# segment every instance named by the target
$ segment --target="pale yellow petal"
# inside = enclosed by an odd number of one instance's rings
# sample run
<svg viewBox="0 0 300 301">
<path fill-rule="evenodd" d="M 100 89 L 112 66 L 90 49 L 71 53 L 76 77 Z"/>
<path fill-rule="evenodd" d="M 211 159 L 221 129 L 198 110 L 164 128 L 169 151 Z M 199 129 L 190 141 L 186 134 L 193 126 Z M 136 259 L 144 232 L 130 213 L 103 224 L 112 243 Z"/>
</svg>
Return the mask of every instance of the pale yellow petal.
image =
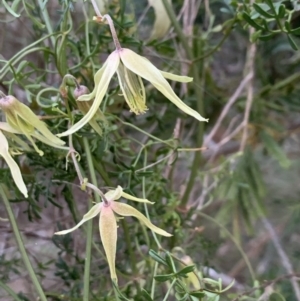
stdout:
<svg viewBox="0 0 300 301">
<path fill-rule="evenodd" d="M 103 132 L 102 127 L 99 126 L 98 121 L 101 121 L 105 127 L 107 125 L 107 121 L 104 114 L 103 113 L 99 108 L 93 117 L 89 122 L 90 126 L 95 130 L 95 132 L 99 134 L 99 136 L 102 136 Z M 93 99 L 86 101 L 77 101 L 77 106 L 80 111 L 84 114 L 88 113 L 93 103 Z M 82 95 L 80 96 L 84 96 L 86 95 Z"/>
<path fill-rule="evenodd" d="M 29 152 L 33 150 L 29 147 L 28 143 L 27 143 L 24 141 L 18 136 L 10 132 L 6 132 L 4 133 L 6 137 L 13 141 L 20 146 L 20 147 L 22 151 L 26 151 Z"/>
<path fill-rule="evenodd" d="M 23 133 L 19 131 L 14 128 L 6 122 L 0 122 L 0 129 L 5 131 L 8 132 L 16 134 L 21 134 Z"/>
<path fill-rule="evenodd" d="M 91 219 L 101 212 L 102 207 L 102 203 L 97 203 L 99 204 L 94 205 L 83 217 L 81 221 L 75 226 L 73 228 L 57 232 L 53 233 L 56 235 L 64 235 L 73 231 L 80 227 L 82 224 Z"/>
<path fill-rule="evenodd" d="M 170 27 L 171 23 L 171 22 L 166 10 L 162 1 L 154 0 L 148 0 L 149 6 L 150 4 L 153 8 L 155 13 L 155 22 L 151 33 L 150 40 L 159 39 L 165 37 Z M 171 0 L 166 0 L 170 3 L 171 3 Z"/>
<path fill-rule="evenodd" d="M 154 204 L 154 202 L 150 202 L 149 200 L 135 197 L 131 195 L 124 192 L 122 192 L 122 197 L 126 199 L 138 202 L 145 203 Z"/>
<path fill-rule="evenodd" d="M 160 70 L 160 71 L 164 78 L 175 81 L 180 82 L 187 83 L 193 81 L 193 78 L 186 76 L 177 75 L 175 74 L 163 71 Z"/>
<path fill-rule="evenodd" d="M 118 67 L 120 59 L 118 54 L 117 52 L 113 52 L 108 58 L 106 67 L 103 72 L 102 76 L 98 85 L 96 93 L 94 102 L 89 111 L 82 119 L 71 127 L 71 128 L 64 132 L 57 135 L 59 137 L 70 135 L 76 132 L 91 120 L 97 111 L 99 107 L 108 88 L 108 86 L 112 77 L 116 71 Z"/>
<path fill-rule="evenodd" d="M 121 186 L 118 186 L 116 189 L 108 191 L 109 192 L 105 193 L 105 198 L 109 201 L 113 201 L 117 200 L 122 196 L 123 190 Z"/>
<path fill-rule="evenodd" d="M 107 67 L 107 60 L 103 65 L 100 70 L 97 71 L 94 77 L 94 88 L 92 92 L 88 94 L 85 94 L 80 96 L 75 100 L 80 101 L 89 101 L 95 98 L 98 87 L 99 84 L 102 78 L 104 72 Z"/>
<path fill-rule="evenodd" d="M 30 135 L 44 143 L 45 144 L 46 144 L 55 148 L 61 149 L 64 150 L 68 151 L 71 149 L 68 146 L 58 145 L 54 143 L 37 132 L 35 132 Z"/>
<path fill-rule="evenodd" d="M 117 277 L 115 267 L 116 248 L 117 242 L 117 224 L 116 219 L 112 210 L 109 205 L 108 207 L 103 206 L 102 213 L 101 211 L 99 223 L 100 234 L 103 246 L 107 259 L 109 266 L 111 277 L 113 280 L 117 281 Z"/>
<path fill-rule="evenodd" d="M 129 49 L 123 49 L 119 51 L 121 59 L 124 65 L 133 72 L 137 74 L 143 78 L 149 81 L 166 97 L 172 102 L 181 110 L 187 114 L 195 118 L 200 121 L 208 121 L 208 119 L 203 118 L 199 113 L 192 109 L 188 106 L 175 94 L 170 85 L 166 80 L 159 69 L 156 68 L 152 63 L 141 56 L 135 53 Z"/>
<path fill-rule="evenodd" d="M 15 161 L 13 159 L 9 152 L 9 148 L 8 143 L 6 138 L 0 130 L 0 154 L 4 159 L 8 165 L 15 183 L 23 195 L 24 195 L 27 199 L 28 195 L 27 189 L 23 180 L 19 167 Z"/>
<path fill-rule="evenodd" d="M 140 212 L 131 206 L 127 204 L 116 202 L 112 202 L 111 206 L 114 212 L 122 216 L 133 216 L 135 217 L 153 231 L 160 235 L 167 236 L 167 237 L 172 236 L 172 235 L 165 231 L 166 230 L 161 229 L 153 224 L 148 220 L 146 216 L 145 216 Z"/>
<path fill-rule="evenodd" d="M 102 136 L 103 135 L 103 131 L 102 129 L 94 118 L 92 118 L 89 122 L 90 125 L 99 136 Z"/>
<path fill-rule="evenodd" d="M 192 82 L 194 78 L 186 76 L 178 75 L 168 72 L 163 71 L 159 69 L 156 69 L 162 74 L 164 78 L 171 80 L 185 83 Z M 145 60 L 147 62 L 145 63 L 150 63 L 152 66 L 152 64 L 147 58 L 140 56 L 140 58 Z"/>
<path fill-rule="evenodd" d="M 17 116 L 18 122 L 21 117 L 23 124 L 23 122 L 33 126 L 36 129 L 47 139 L 52 143 L 56 145 L 63 145 L 66 143 L 60 139 L 51 133 L 51 132 L 47 127 L 47 125 L 36 116 L 29 107 L 25 105 L 19 101 L 18 101 L 14 104 L 15 106 L 14 110 Z"/>
<path fill-rule="evenodd" d="M 57 144 L 53 143 L 52 140 L 48 139 L 36 131 L 34 132 L 32 132 L 31 136 L 39 140 L 44 143 L 53 147 L 69 151 L 69 147 L 61 145 L 61 143 Z M 0 122 L 0 129 L 9 133 L 18 134 L 25 134 L 21 132 L 12 127 L 10 124 L 4 122 Z M 37 148 L 34 142 L 31 138 L 30 135 L 26 135 L 28 139 L 32 142 L 35 149 Z M 36 151 L 40 152 L 42 151 L 38 150 Z"/>
</svg>

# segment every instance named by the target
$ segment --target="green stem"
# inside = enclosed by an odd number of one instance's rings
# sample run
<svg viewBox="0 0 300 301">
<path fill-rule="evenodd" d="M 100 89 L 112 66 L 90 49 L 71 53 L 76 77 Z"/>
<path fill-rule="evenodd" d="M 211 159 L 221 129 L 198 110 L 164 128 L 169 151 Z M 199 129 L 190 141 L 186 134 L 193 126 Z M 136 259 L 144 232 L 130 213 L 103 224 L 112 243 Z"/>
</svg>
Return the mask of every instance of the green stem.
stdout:
<svg viewBox="0 0 300 301">
<path fill-rule="evenodd" d="M 277 14 L 276 11 L 275 7 L 274 6 L 272 1 L 268 1 L 268 5 L 270 6 L 272 12 L 273 12 L 276 22 L 277 23 L 279 27 L 282 32 L 286 32 L 283 27 L 280 21 L 280 19 Z"/>
<path fill-rule="evenodd" d="M 233 28 L 235 23 L 236 23 L 236 16 L 232 21 L 229 28 L 226 31 L 226 32 L 223 37 L 215 47 L 206 53 L 198 57 L 193 60 L 194 63 L 205 58 L 210 56 L 218 50 L 223 44 L 226 40 L 230 34 Z"/>
<path fill-rule="evenodd" d="M 16 293 L 8 286 L 1 281 L 0 282 L 0 288 L 1 288 L 5 291 L 16 301 L 22 301 Z"/>
<path fill-rule="evenodd" d="M 6 63 L 0 71 L 0 81 L 1 81 L 9 70 L 9 66 L 10 67 L 12 68 L 14 64 L 15 64 L 22 59 L 22 58 L 30 53 L 40 51 L 48 52 L 51 53 L 48 48 L 42 47 L 36 47 L 31 49 L 30 49 L 25 52 L 24 49 L 18 53 L 19 55 L 20 56 L 15 55 L 14 57 L 7 61 L 6 62 Z"/>
<path fill-rule="evenodd" d="M 192 61 L 193 55 L 187 40 L 183 32 L 171 5 L 168 0 L 162 0 L 163 4 L 170 19 L 176 33 L 185 50 L 187 57 L 188 60 Z"/>
<path fill-rule="evenodd" d="M 226 232 L 226 233 L 231 239 L 236 246 L 244 260 L 249 270 L 253 283 L 255 282 L 255 274 L 250 262 L 247 256 L 240 245 L 235 238 L 230 232 L 230 231 L 217 221 L 213 218 L 201 212 L 197 212 L 197 215 L 199 215 L 210 221 L 214 223 L 224 231 Z"/>
<path fill-rule="evenodd" d="M 12 227 L 15 238 L 17 242 L 20 253 L 25 266 L 29 275 L 38 294 L 41 301 L 47 301 L 47 299 L 38 279 L 34 271 L 28 256 L 20 233 L 9 201 L 2 186 L 0 184 L 0 193 L 2 197 L 8 216 Z"/>
<path fill-rule="evenodd" d="M 68 73 L 68 69 L 67 48 L 67 37 L 72 28 L 72 22 L 69 27 L 68 23 L 69 19 L 71 21 L 69 9 L 67 2 L 65 2 L 62 6 L 62 11 L 63 9 L 64 13 L 62 17 L 63 19 L 61 23 L 60 29 L 61 33 L 61 40 L 59 41 L 57 37 L 55 53 L 55 55 L 56 65 L 59 72 L 62 77 L 66 74 Z"/>
<path fill-rule="evenodd" d="M 114 186 L 112 181 L 110 180 L 109 176 L 106 171 L 104 167 L 102 162 L 100 161 L 99 161 L 93 157 L 93 162 L 94 166 L 98 173 L 99 173 L 106 184 L 107 185 L 111 187 L 113 187 Z"/>
<path fill-rule="evenodd" d="M 6 68 L 8 68 L 10 64 L 12 64 L 13 61 L 21 56 L 21 55 L 24 56 L 28 54 L 27 51 L 34 46 L 46 39 L 50 37 L 51 37 L 57 33 L 53 34 L 47 35 L 38 40 L 31 44 L 27 46 L 21 50 L 11 58 L 7 61 L 6 62 L 6 63 L 2 68 L 0 71 L 0 74 L 4 72 Z M 39 47 L 38 49 L 42 48 L 43 47 Z"/>
<path fill-rule="evenodd" d="M 142 179 L 142 196 L 145 200 L 147 198 L 146 195 L 146 179 L 144 176 Z M 153 236 L 159 250 L 161 249 L 161 245 L 159 241 L 155 232 L 151 230 Z M 147 205 L 148 204 L 144 203 L 144 207 L 146 216 L 147 217 L 149 221 L 150 219 L 150 218 Z M 144 162 L 144 166 L 148 165 L 147 164 L 147 150 L 145 147 Z"/>
<path fill-rule="evenodd" d="M 164 299 L 162 300 L 165 301 L 168 299 L 168 298 L 172 289 L 175 284 L 177 280 L 177 278 L 174 278 L 166 294 Z"/>
<path fill-rule="evenodd" d="M 48 33 L 52 35 L 53 34 L 53 30 L 51 24 L 47 9 L 46 10 L 46 5 L 44 5 L 42 0 L 38 0 L 39 6 L 45 22 L 46 27 L 48 31 Z M 51 42 L 53 47 L 55 47 L 55 40 L 53 36 L 51 36 Z"/>
<path fill-rule="evenodd" d="M 89 295 L 90 287 L 89 289 L 90 281 L 90 273 L 91 259 L 92 241 L 93 243 L 92 237 L 93 225 L 92 220 L 88 220 L 90 221 L 87 221 L 87 233 L 86 231 L 87 239 L 86 245 L 85 264 L 84 272 L 83 295 L 83 301 L 89 301 Z M 84 148 L 88 164 L 89 174 L 91 178 L 91 181 L 93 185 L 97 186 L 97 181 L 96 176 L 89 145 L 88 141 L 86 137 L 84 137 L 83 140 Z M 97 202 L 101 203 L 100 197 L 98 194 L 94 194 Z M 88 204 L 89 209 L 93 206 L 91 198 L 90 200 L 89 198 L 89 206 Z"/>
<path fill-rule="evenodd" d="M 160 142 L 169 146 L 172 148 L 173 148 L 172 142 L 168 142 L 168 140 L 163 140 L 156 137 L 141 129 L 130 123 L 126 122 L 125 122 L 119 118 L 115 116 L 113 117 L 115 118 L 123 124 L 130 127 L 135 129 L 136 130 L 153 139 L 156 141 Z"/>
<path fill-rule="evenodd" d="M 193 61 L 193 53 L 184 34 L 173 10 L 170 4 L 167 0 L 162 0 L 162 1 L 176 33 L 186 53 L 188 60 Z M 203 91 L 203 80 L 200 79 L 199 72 L 199 66 L 194 63 L 191 66 L 194 82 L 194 88 L 197 99 L 197 109 L 200 115 L 204 116 Z M 189 199 L 189 196 L 193 187 L 201 161 L 201 152 L 195 152 L 194 159 L 192 165 L 191 173 L 188 181 L 187 186 L 181 201 L 180 207 L 185 207 Z M 203 142 L 204 128 L 204 123 L 200 122 L 198 127 L 196 140 L 197 142 L 197 146 L 201 147 Z M 203 64 L 201 64 L 201 68 L 203 71 Z"/>
<path fill-rule="evenodd" d="M 87 57 L 89 57 L 89 60 L 91 64 L 93 70 L 93 74 L 95 74 L 95 65 L 91 57 L 90 42 L 89 35 L 90 31 L 89 26 L 90 20 L 88 16 L 84 5 L 82 5 L 82 8 L 85 19 L 85 35 L 86 49 Z"/>
<path fill-rule="evenodd" d="M 152 280 L 151 291 L 151 297 L 154 301 L 155 290 L 156 284 L 156 280 L 154 278 L 157 274 L 158 266 L 158 262 L 155 262 L 154 271 Z"/>
<path fill-rule="evenodd" d="M 131 267 L 134 275 L 134 279 L 137 275 L 137 266 L 136 257 L 133 251 L 132 244 L 132 237 L 131 239 L 130 234 L 127 222 L 123 219 L 122 218 L 121 223 L 124 233 L 125 239 L 129 254 Z M 139 291 L 139 287 L 137 283 L 135 281 L 136 287 Z"/>
</svg>

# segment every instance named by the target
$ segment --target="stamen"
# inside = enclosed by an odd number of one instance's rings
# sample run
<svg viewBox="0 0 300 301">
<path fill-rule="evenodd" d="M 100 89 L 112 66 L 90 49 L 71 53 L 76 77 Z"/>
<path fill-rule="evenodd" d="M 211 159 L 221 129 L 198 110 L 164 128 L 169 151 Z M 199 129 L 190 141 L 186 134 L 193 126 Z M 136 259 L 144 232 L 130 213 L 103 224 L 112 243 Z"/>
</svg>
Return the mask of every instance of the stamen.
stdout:
<svg viewBox="0 0 300 301">
<path fill-rule="evenodd" d="M 120 62 L 117 72 L 119 78 L 119 82 L 124 96 L 127 103 L 130 108 L 130 110 L 136 114 L 140 114 L 146 112 L 147 108 L 145 104 L 146 100 L 145 92 L 143 83 L 140 77 L 131 71 L 127 68 Z"/>
</svg>

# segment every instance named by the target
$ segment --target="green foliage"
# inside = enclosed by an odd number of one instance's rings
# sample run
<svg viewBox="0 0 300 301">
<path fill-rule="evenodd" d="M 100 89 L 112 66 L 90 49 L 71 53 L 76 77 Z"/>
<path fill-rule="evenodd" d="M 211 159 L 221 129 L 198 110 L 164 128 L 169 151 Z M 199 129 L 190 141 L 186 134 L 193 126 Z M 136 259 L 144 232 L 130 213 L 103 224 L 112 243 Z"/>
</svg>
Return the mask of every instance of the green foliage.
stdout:
<svg viewBox="0 0 300 301">
<path fill-rule="evenodd" d="M 300 269 L 298 236 L 300 210 L 298 181 L 299 171 L 299 60 L 299 1 L 197 1 L 190 7 L 192 1 L 162 0 L 164 17 L 172 22 L 166 37 L 151 40 L 150 34 L 156 15 L 146 0 L 95 1 L 107 4 L 106 12 L 112 17 L 120 44 L 149 59 L 155 66 L 164 71 L 193 77 L 193 83 L 171 84 L 184 103 L 209 119 L 209 124 L 200 123 L 181 111 L 149 83 L 144 81 L 148 111 L 138 116 L 129 111 L 116 75 L 112 80 L 101 103 L 101 118 L 95 121 L 103 133 L 101 137 L 89 123 L 71 136 L 62 138 L 71 149 L 69 153 L 37 141 L 36 146 L 44 152 L 43 156 L 37 155 L 27 137 L 3 131 L 9 143 L 9 150 L 20 169 L 28 191 L 28 198 L 24 198 L 13 181 L 5 161 L 0 158 L 0 215 L 1 219 L 0 260 L 0 297 L 9 300 L 66 300 L 75 301 L 134 300 L 138 301 L 171 300 L 213 301 L 242 300 L 297 301 L 296 271 Z M 93 22 L 95 12 L 89 1 L 3 1 L 1 9 L 0 87 L 4 95 L 14 95 L 44 121 L 54 135 L 64 132 L 87 114 L 80 110 L 75 91 L 82 84 L 91 92 L 94 88 L 94 76 L 114 50 L 110 28 L 105 22 Z M 173 234 L 172 238 L 162 238 L 134 219 L 118 217 L 118 236 L 116 263 L 118 283 L 111 281 L 107 261 L 95 221 L 88 223 L 74 233 L 63 236 L 53 236 L 54 232 L 74 227 L 93 204 L 101 201 L 101 193 L 122 186 L 125 193 L 154 202 L 151 206 L 138 202 L 133 206 L 149 218 L 153 224 Z M 23 252 L 12 238 L 18 228 L 26 248 Z M 37 281 L 33 280 L 28 264 L 23 266 L 24 252 L 29 255 Z M 5 212 L 9 203 L 16 217 L 15 222 Z M 267 216 L 276 236 L 265 227 L 263 221 Z M 287 268 L 281 254 L 286 252 L 291 268 Z M 252 76 L 238 91 L 238 87 L 251 72 Z M 13 283 L 17 278 L 23 279 L 19 288 Z M 5 111 L 0 111 L 0 121 L 5 122 Z M 42 285 L 40 293 L 36 281 Z"/>
</svg>

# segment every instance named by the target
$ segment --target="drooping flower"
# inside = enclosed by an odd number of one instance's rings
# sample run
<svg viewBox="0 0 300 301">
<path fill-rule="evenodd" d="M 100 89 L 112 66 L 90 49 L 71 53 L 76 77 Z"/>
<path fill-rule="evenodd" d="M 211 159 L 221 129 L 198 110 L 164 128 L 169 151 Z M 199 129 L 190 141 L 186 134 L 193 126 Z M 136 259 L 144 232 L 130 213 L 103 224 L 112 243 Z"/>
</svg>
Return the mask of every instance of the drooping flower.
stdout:
<svg viewBox="0 0 300 301">
<path fill-rule="evenodd" d="M 68 130 L 57 135 L 60 137 L 72 134 L 88 123 L 97 111 L 105 95 L 112 76 L 117 72 L 120 86 L 124 97 L 131 111 L 137 114 L 143 113 L 147 110 L 145 89 L 141 78 L 148 80 L 166 97 L 180 109 L 200 121 L 208 121 L 208 119 L 203 118 L 200 114 L 185 104 L 175 93 L 166 79 L 187 83 L 192 81 L 192 78 L 185 76 L 181 76 L 159 70 L 147 59 L 126 48 L 118 48 L 111 53 L 102 67 L 94 76 L 95 88 L 90 94 L 83 95 L 78 98 L 78 101 L 88 101 L 95 98 L 94 102 L 88 113 Z"/>
<path fill-rule="evenodd" d="M 17 164 L 13 159 L 9 151 L 9 147 L 8 142 L 1 130 L 0 133 L 0 156 L 3 157 L 9 167 L 14 181 L 18 188 L 21 192 L 27 199 L 28 195 L 28 192 L 22 177 L 21 172 L 18 165 Z"/>
<path fill-rule="evenodd" d="M 140 199 L 123 192 L 122 186 L 118 186 L 117 189 L 108 192 L 103 196 L 105 197 L 104 201 L 95 205 L 84 215 L 82 220 L 74 227 L 70 229 L 61 231 L 54 233 L 57 235 L 63 235 L 71 232 L 75 230 L 85 222 L 100 214 L 99 221 L 99 225 L 100 235 L 105 252 L 108 261 L 111 277 L 115 281 L 117 281 L 117 277 L 115 267 L 116 248 L 117 240 L 117 224 L 118 216 L 131 216 L 136 217 L 139 221 L 158 234 L 168 237 L 172 235 L 156 226 L 149 221 L 147 217 L 131 206 L 127 204 L 116 202 L 114 201 L 123 197 L 129 200 L 153 204 L 146 199 Z"/>
<path fill-rule="evenodd" d="M 53 135 L 47 127 L 47 125 L 42 121 L 32 112 L 30 108 L 22 103 L 14 97 L 10 95 L 0 98 L 0 108 L 4 112 L 8 126 L 2 123 L 3 129 L 9 132 L 25 135 L 32 144 L 36 151 L 41 155 L 43 155 L 43 151 L 39 150 L 32 138 L 33 137 L 51 146 L 59 148 L 68 149 L 67 147 L 63 147 L 65 142 Z"/>
</svg>

